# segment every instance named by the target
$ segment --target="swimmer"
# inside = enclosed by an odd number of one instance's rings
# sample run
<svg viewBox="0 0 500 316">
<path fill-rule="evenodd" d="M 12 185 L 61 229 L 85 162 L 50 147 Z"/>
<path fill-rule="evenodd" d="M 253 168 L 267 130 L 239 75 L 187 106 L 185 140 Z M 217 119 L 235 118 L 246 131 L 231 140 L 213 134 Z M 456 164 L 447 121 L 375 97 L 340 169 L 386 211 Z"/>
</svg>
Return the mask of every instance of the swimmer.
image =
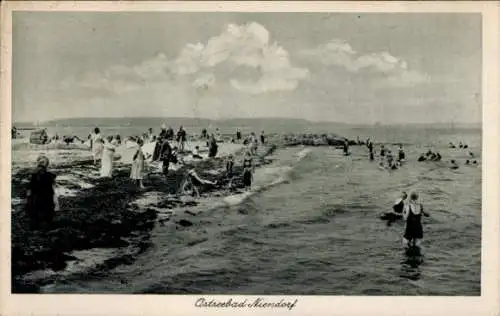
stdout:
<svg viewBox="0 0 500 316">
<path fill-rule="evenodd" d="M 479 164 L 478 163 L 477 160 L 474 160 L 473 163 L 475 165 Z"/>
<path fill-rule="evenodd" d="M 398 214 L 402 214 L 408 196 L 406 192 L 402 192 L 402 193 L 401 197 L 397 199 L 393 205 L 393 212 Z"/>
<path fill-rule="evenodd" d="M 450 168 L 454 170 L 459 168 L 459 167 L 455 160 L 451 160 L 450 163 L 451 161 L 451 166 Z"/>
<path fill-rule="evenodd" d="M 469 165 L 470 164 L 470 160 L 466 160 L 465 165 Z"/>
</svg>

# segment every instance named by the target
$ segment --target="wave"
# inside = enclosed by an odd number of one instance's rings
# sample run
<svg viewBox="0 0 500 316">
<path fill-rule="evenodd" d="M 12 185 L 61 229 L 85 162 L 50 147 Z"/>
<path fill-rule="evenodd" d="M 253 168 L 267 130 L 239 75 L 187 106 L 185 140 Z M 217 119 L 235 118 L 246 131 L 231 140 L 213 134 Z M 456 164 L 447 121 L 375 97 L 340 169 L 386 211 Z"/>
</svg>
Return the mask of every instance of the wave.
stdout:
<svg viewBox="0 0 500 316">
<path fill-rule="evenodd" d="M 296 154 L 296 159 L 295 164 L 291 165 L 265 167 L 256 171 L 257 183 L 251 190 L 246 192 L 229 196 L 224 199 L 224 203 L 229 206 L 235 206 L 240 204 L 249 198 L 257 194 L 283 183 L 290 181 L 290 174 L 298 165 L 298 163 L 311 154 L 311 149 L 305 148 Z M 274 180 L 269 180 L 270 178 Z"/>
</svg>

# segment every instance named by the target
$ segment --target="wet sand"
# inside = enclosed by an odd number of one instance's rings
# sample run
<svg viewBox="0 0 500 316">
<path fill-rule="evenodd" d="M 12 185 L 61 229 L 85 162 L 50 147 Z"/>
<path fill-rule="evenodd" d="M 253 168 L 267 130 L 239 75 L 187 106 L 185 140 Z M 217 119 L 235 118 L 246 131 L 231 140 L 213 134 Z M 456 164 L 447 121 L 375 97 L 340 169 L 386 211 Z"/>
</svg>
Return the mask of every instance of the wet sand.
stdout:
<svg viewBox="0 0 500 316">
<path fill-rule="evenodd" d="M 194 167 L 203 178 L 225 184 L 227 181 L 224 170 L 225 164 L 224 156 L 230 153 L 235 153 L 234 174 L 237 180 L 233 183 L 237 188 L 240 182 L 242 146 L 233 144 L 219 144 L 219 157 L 213 159 L 193 160 L 186 157 L 184 166 L 171 171 L 167 179 L 162 176 L 157 168 L 152 167 L 144 180 L 146 189 L 141 190 L 130 179 L 130 163 L 123 163 L 133 150 L 116 151 L 123 155 L 121 161 L 116 162 L 112 179 L 100 179 L 98 167 L 94 166 L 89 152 L 80 150 L 33 150 L 20 154 L 13 151 L 13 157 L 31 157 L 43 152 L 53 159 L 49 170 L 57 174 L 57 179 L 60 208 L 52 224 L 40 231 L 34 231 L 29 228 L 29 222 L 23 210 L 26 196 L 26 185 L 32 170 L 32 161 L 28 165 L 28 159 L 18 159 L 12 169 L 12 293 L 36 293 L 40 287 L 73 268 L 86 274 L 98 274 L 121 264 L 130 264 L 140 254 L 151 246 L 150 233 L 157 223 L 162 224 L 167 221 L 174 221 L 178 227 L 192 224 L 187 220 L 168 212 L 159 213 L 159 209 L 179 209 L 188 214 L 196 211 L 197 200 L 177 194 L 187 168 Z M 215 196 L 228 196 L 235 192 L 222 187 L 202 192 L 202 200 Z M 258 164 L 266 164 L 265 157 L 274 151 L 275 144 L 260 147 Z M 102 252 L 102 261 L 96 258 Z M 85 268 L 89 260 L 94 263 Z"/>
</svg>

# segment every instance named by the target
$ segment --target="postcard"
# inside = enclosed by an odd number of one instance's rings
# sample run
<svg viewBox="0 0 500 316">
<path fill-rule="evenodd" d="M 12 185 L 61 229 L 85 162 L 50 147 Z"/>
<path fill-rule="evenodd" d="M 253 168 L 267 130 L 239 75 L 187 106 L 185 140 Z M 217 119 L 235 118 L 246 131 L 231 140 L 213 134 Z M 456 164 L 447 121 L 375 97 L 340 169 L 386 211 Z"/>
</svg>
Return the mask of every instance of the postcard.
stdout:
<svg viewBox="0 0 500 316">
<path fill-rule="evenodd" d="M 232 313 L 257 314 L 394 315 L 495 315 L 499 313 L 499 141 L 499 7 L 497 2 L 79 2 L 40 2 L 8 1 L 2 4 L 1 227 L 2 236 L 1 315 L 178 315 Z"/>
</svg>

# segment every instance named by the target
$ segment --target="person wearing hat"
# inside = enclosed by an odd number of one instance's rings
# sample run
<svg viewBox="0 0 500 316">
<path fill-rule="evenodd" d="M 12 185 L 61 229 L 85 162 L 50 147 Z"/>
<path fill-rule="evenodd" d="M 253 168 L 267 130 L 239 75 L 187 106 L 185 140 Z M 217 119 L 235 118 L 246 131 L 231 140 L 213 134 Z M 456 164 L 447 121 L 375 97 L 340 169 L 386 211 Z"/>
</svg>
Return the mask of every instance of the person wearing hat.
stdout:
<svg viewBox="0 0 500 316">
<path fill-rule="evenodd" d="M 37 229 L 52 222 L 56 210 L 60 208 L 55 190 L 56 182 L 55 183 L 56 175 L 48 171 L 49 160 L 45 155 L 41 155 L 37 158 L 35 170 L 31 177 L 27 194 L 28 196 L 26 208 L 27 213 L 30 219 L 32 228 Z"/>
</svg>

